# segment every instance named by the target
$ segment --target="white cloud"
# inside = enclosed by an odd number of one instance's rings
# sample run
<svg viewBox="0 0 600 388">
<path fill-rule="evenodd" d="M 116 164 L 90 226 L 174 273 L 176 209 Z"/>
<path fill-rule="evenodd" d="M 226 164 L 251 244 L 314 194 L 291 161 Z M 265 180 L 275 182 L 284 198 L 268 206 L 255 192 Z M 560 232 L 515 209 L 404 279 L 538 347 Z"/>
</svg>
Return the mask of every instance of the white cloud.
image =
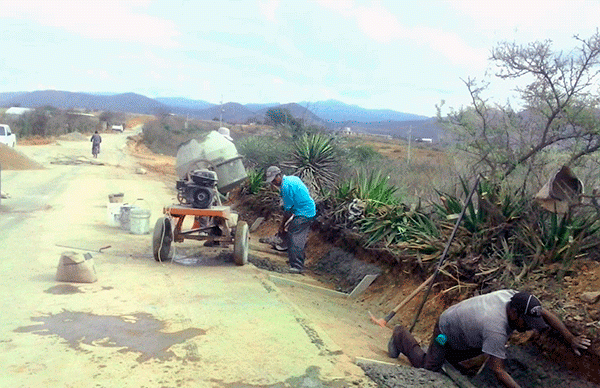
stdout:
<svg viewBox="0 0 600 388">
<path fill-rule="evenodd" d="M 107 0 L 90 2 L 77 0 L 58 0 L 52 1 L 38 0 L 4 0 L 2 5 L 4 17 L 19 19 L 32 20 L 45 26 L 60 28 L 87 38 L 137 42 L 165 47 L 173 47 L 177 45 L 176 39 L 180 34 L 176 26 L 173 22 L 146 14 L 139 10 L 148 6 L 149 2 L 144 0 Z"/>
<path fill-rule="evenodd" d="M 570 39 L 575 32 L 582 31 L 595 30 L 598 25 L 598 15 L 600 15 L 600 2 L 584 0 L 514 0 L 492 1 L 451 0 L 447 3 L 460 13 L 469 16 L 480 31 L 495 32 L 506 39 L 512 39 L 513 35 L 524 35 L 529 39 L 540 39 L 540 36 L 548 36 L 550 31 L 567 31 L 564 37 Z"/>
<path fill-rule="evenodd" d="M 407 42 L 413 45 L 423 44 L 446 57 L 453 64 L 468 67 L 484 68 L 486 64 L 488 53 L 483 50 L 475 49 L 465 42 L 458 34 L 429 27 L 421 27 L 411 28 L 407 27 L 400 22 L 397 16 L 388 9 L 379 1 L 375 1 L 367 6 L 356 6 L 352 0 L 318 0 L 317 3 L 346 17 L 353 17 L 359 29 L 369 38 L 379 43 L 386 44 L 401 42 Z"/>
<path fill-rule="evenodd" d="M 325 8 L 333 10 L 345 17 L 351 17 L 354 13 L 354 7 L 355 3 L 354 0 L 315 0 L 318 4 Z"/>
<path fill-rule="evenodd" d="M 379 3 L 375 3 L 368 7 L 361 6 L 356 8 L 354 14 L 359 27 L 367 36 L 380 43 L 389 43 L 393 40 L 400 39 L 408 36 L 408 32 L 399 22 L 397 17 Z"/>
<path fill-rule="evenodd" d="M 280 4 L 279 0 L 270 0 L 262 1 L 258 0 L 258 4 L 261 14 L 268 20 L 272 22 L 276 22 L 276 12 L 278 9 Z"/>
<path fill-rule="evenodd" d="M 466 67 L 479 68 L 477 69 L 485 68 L 489 54 L 486 50 L 479 50 L 469 46 L 456 33 L 428 28 L 418 28 L 413 31 L 414 39 L 422 39 L 431 47 L 438 52 L 443 54 L 447 58 L 454 64 Z"/>
</svg>

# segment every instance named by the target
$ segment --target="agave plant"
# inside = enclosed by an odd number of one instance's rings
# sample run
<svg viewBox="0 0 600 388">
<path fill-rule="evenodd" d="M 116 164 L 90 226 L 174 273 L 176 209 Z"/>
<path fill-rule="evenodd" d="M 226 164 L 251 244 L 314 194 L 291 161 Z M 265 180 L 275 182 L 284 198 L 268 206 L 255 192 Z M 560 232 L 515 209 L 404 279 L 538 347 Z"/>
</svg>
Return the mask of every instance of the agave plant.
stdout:
<svg viewBox="0 0 600 388">
<path fill-rule="evenodd" d="M 290 160 L 281 164 L 284 167 L 289 168 L 294 170 L 294 175 L 298 176 L 306 183 L 313 194 L 321 194 L 327 189 L 332 188 L 337 177 L 337 171 L 339 167 L 339 160 L 336 148 L 331 137 L 320 133 L 314 134 L 306 134 L 300 137 L 294 142 Z"/>
<path fill-rule="evenodd" d="M 369 213 L 381 206 L 392 206 L 397 205 L 400 201 L 397 196 L 398 188 L 389 183 L 389 176 L 378 170 L 365 171 L 361 169 L 352 180 L 352 184 L 356 198 L 366 201 L 368 206 L 366 212 Z"/>
<path fill-rule="evenodd" d="M 254 195 L 258 194 L 260 190 L 264 187 L 265 183 L 264 178 L 264 171 L 262 170 L 252 168 L 247 170 L 247 176 L 248 176 L 245 187 L 248 194 Z"/>
</svg>

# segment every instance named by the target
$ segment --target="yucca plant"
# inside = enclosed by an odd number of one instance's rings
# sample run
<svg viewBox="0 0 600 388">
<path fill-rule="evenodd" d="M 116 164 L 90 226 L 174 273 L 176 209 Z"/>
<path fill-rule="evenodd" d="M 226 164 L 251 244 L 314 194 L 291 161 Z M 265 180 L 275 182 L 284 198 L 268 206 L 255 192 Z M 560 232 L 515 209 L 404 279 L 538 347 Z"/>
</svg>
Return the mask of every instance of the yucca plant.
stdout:
<svg viewBox="0 0 600 388">
<path fill-rule="evenodd" d="M 256 195 L 265 185 L 264 176 L 265 175 L 264 170 L 261 170 L 252 168 L 247 170 L 247 174 L 248 178 L 247 177 L 246 185 L 247 193 L 252 195 Z"/>
<path fill-rule="evenodd" d="M 398 188 L 389 183 L 389 176 L 378 170 L 365 171 L 363 168 L 357 172 L 356 176 L 352 178 L 351 183 L 355 197 L 364 201 L 367 203 L 366 213 L 370 213 L 381 206 L 393 206 L 399 204 L 400 200 L 397 196 Z"/>
<path fill-rule="evenodd" d="M 337 176 L 337 171 L 339 167 L 339 162 L 338 153 L 334 144 L 333 138 L 321 133 L 307 134 L 301 136 L 294 142 L 290 160 L 281 164 L 284 167 L 289 168 L 294 170 L 294 174 L 300 177 L 307 185 L 313 194 L 320 195 L 327 189 L 333 187 Z"/>
<path fill-rule="evenodd" d="M 380 243 L 387 247 L 396 247 L 407 250 L 406 249 L 428 255 L 439 251 L 443 248 L 443 244 L 439 242 L 440 236 L 440 232 L 434 220 L 428 215 L 421 212 L 417 207 L 409 209 L 403 204 L 394 206 L 383 206 L 379 208 L 372 214 L 359 221 L 361 227 L 361 231 L 366 235 L 366 246 L 368 247 Z"/>
</svg>

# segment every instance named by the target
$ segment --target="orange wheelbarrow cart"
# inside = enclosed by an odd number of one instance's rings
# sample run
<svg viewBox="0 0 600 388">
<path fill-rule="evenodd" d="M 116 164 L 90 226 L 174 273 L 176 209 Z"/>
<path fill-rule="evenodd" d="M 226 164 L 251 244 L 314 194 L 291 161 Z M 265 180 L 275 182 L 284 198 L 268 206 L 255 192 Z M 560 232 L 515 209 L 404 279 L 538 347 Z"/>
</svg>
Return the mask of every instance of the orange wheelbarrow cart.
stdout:
<svg viewBox="0 0 600 388">
<path fill-rule="evenodd" d="M 210 242 L 211 246 L 217 244 L 221 246 L 233 244 L 233 252 L 234 262 L 240 266 L 247 264 L 248 258 L 249 236 L 249 229 L 247 223 L 243 221 L 238 221 L 238 214 L 231 212 L 230 206 L 215 206 L 205 209 L 201 209 L 183 205 L 172 205 L 162 209 L 165 216 L 158 219 L 155 225 L 153 236 L 153 252 L 155 260 L 162 262 L 171 260 L 173 254 L 171 247 L 173 242 L 182 242 L 186 239 L 190 239 Z M 188 230 L 183 229 L 184 220 L 187 216 L 194 217 L 192 228 Z"/>
</svg>

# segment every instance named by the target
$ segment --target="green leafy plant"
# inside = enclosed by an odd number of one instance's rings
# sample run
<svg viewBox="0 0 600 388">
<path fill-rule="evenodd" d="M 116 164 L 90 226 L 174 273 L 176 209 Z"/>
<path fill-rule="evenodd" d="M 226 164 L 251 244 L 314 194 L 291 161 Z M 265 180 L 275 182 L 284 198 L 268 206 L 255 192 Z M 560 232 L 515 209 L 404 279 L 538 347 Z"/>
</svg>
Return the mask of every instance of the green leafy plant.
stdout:
<svg viewBox="0 0 600 388">
<path fill-rule="evenodd" d="M 280 163 L 282 156 L 287 154 L 291 151 L 289 145 L 277 138 L 269 136 L 250 136 L 242 139 L 235 144 L 239 154 L 245 156 L 245 163 L 252 168 L 265 169 L 271 165 L 276 165 Z"/>
<path fill-rule="evenodd" d="M 248 175 L 247 183 L 247 187 L 248 193 L 254 195 L 258 194 L 265 184 L 264 177 L 264 171 L 252 168 L 247 170 L 247 177 Z"/>
<path fill-rule="evenodd" d="M 300 137 L 294 142 L 290 160 L 282 164 L 283 167 L 289 168 L 294 170 L 294 174 L 300 177 L 309 187 L 314 194 L 321 194 L 327 189 L 333 187 L 336 179 L 339 166 L 338 152 L 334 144 L 334 138 L 321 133 L 315 134 L 306 134 Z"/>
</svg>

